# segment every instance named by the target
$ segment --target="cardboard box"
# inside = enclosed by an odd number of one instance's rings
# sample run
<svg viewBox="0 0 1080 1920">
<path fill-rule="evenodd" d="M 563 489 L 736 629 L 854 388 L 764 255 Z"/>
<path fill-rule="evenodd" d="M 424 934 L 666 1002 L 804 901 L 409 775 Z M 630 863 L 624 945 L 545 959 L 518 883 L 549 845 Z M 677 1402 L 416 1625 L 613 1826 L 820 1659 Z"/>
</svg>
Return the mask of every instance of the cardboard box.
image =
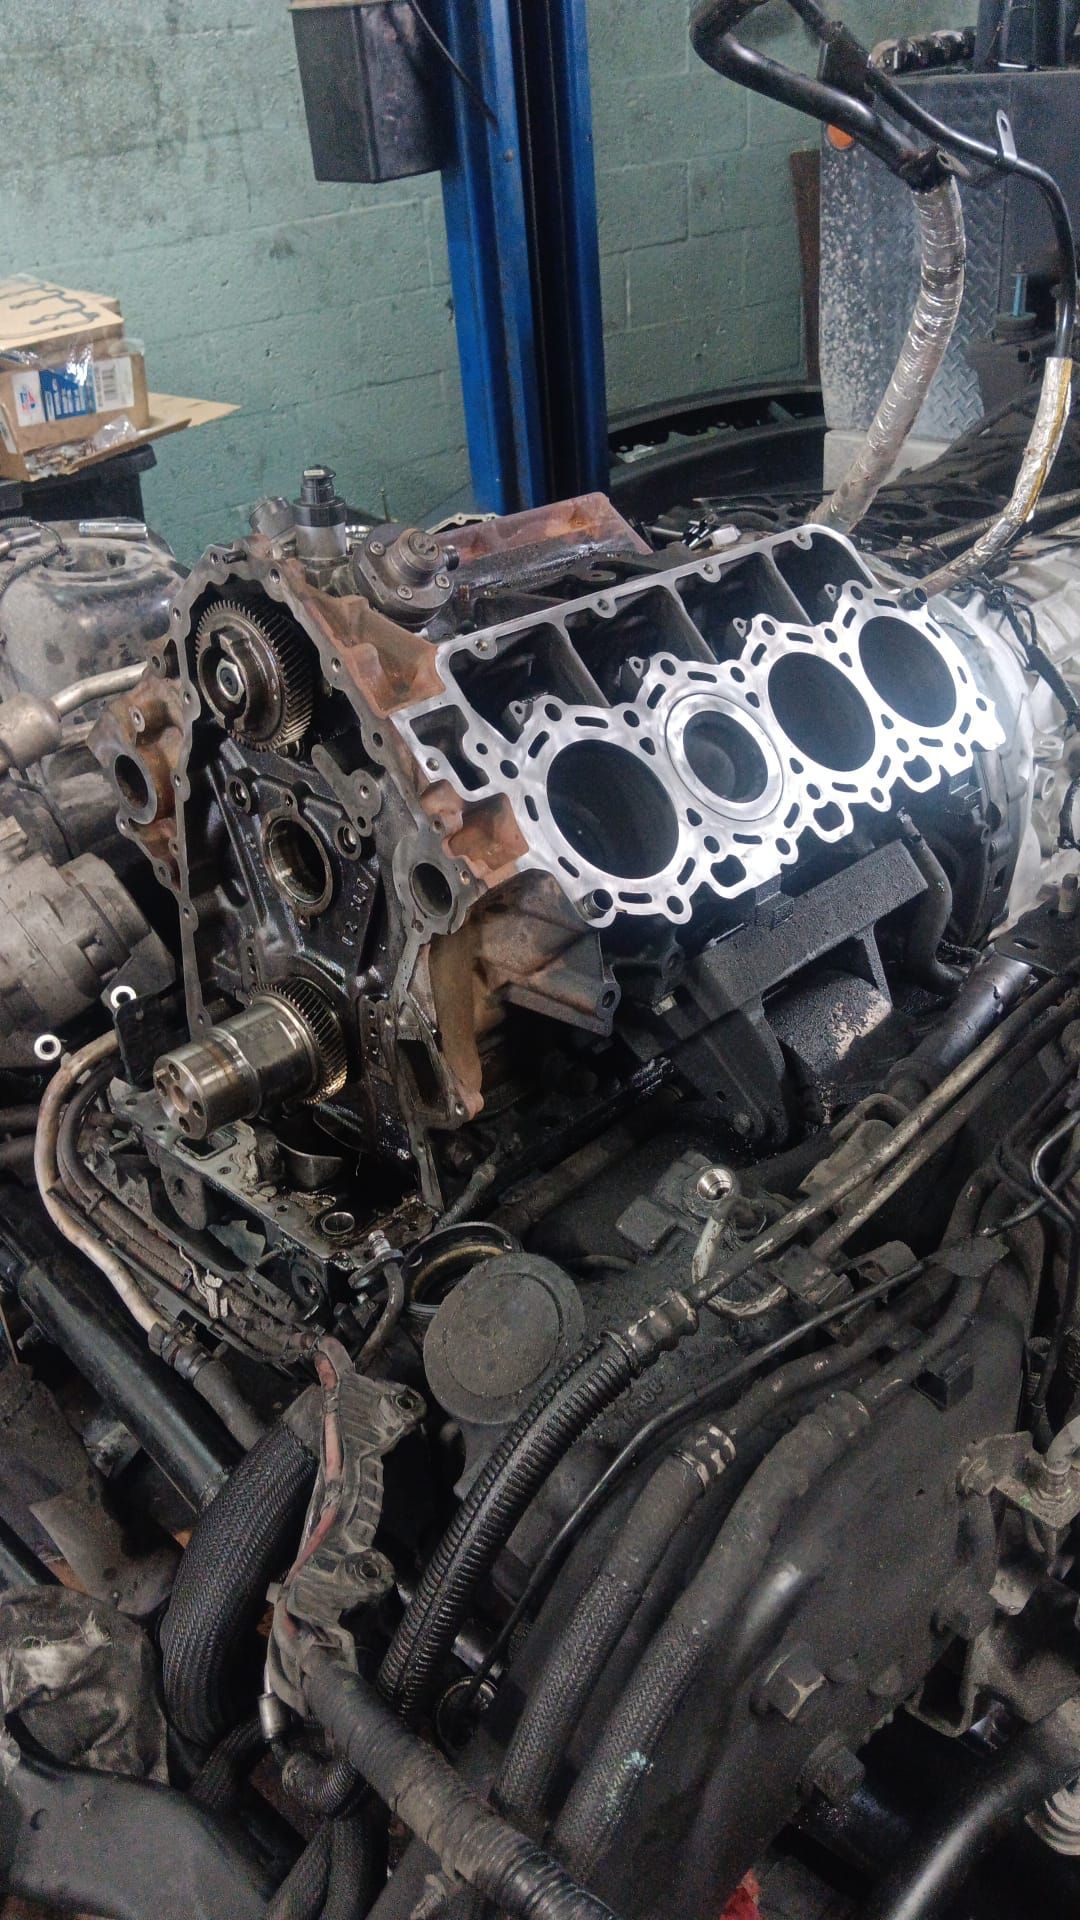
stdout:
<svg viewBox="0 0 1080 1920">
<path fill-rule="evenodd" d="M 145 427 L 131 431 L 113 443 L 95 447 L 93 442 L 72 443 L 30 454 L 9 454 L 0 444 L 0 475 L 26 483 L 76 471 L 102 462 L 117 453 L 145 444 L 187 428 L 208 424 L 236 412 L 238 408 L 232 404 L 151 393 L 147 394 L 148 418 Z"/>
<path fill-rule="evenodd" d="M 30 457 L 77 446 L 109 452 L 149 426 L 150 412 L 143 352 L 126 338 L 120 305 L 111 298 L 65 288 L 28 274 L 0 281 L 0 475 L 20 479 L 30 478 L 42 463 Z"/>
</svg>

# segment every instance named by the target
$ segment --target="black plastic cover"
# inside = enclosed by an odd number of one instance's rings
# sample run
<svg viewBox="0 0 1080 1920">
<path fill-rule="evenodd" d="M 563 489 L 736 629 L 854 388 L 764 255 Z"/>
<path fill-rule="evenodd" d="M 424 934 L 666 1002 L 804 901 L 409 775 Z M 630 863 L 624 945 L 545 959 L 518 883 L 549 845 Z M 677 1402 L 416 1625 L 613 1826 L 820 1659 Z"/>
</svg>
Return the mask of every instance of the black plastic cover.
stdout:
<svg viewBox="0 0 1080 1920">
<path fill-rule="evenodd" d="M 440 111 L 438 55 L 409 0 L 294 0 L 291 9 L 315 178 L 325 181 L 376 183 L 437 170 L 446 158 L 448 122 Z"/>
</svg>

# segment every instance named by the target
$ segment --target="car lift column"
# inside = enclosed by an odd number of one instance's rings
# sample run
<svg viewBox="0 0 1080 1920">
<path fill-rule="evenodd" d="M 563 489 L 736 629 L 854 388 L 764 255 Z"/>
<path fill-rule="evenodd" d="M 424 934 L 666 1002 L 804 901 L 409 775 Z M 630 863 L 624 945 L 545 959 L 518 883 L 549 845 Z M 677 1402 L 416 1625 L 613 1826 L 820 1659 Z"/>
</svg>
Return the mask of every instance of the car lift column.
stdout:
<svg viewBox="0 0 1080 1920">
<path fill-rule="evenodd" d="M 447 74 L 453 92 L 454 154 L 443 170 L 444 197 L 471 467 L 478 506 L 503 513 L 606 487 L 608 476 L 606 402 L 585 0 L 449 0 L 444 18 L 446 41 L 471 87 Z"/>
</svg>

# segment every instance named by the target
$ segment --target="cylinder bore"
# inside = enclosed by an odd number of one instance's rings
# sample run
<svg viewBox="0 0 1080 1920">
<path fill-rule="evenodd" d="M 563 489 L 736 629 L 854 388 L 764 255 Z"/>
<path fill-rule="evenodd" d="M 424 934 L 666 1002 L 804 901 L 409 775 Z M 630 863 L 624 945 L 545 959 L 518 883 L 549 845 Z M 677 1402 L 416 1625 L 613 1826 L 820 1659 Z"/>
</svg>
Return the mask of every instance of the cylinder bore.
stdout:
<svg viewBox="0 0 1080 1920">
<path fill-rule="evenodd" d="M 678 816 L 660 779 L 630 751 L 611 741 L 574 741 L 555 756 L 547 776 L 547 796 L 556 825 L 569 845 L 591 865 L 620 878 L 644 878 L 662 870 L 672 861 L 678 846 Z"/>
<path fill-rule="evenodd" d="M 933 643 L 910 622 L 884 615 L 867 621 L 858 640 L 861 664 L 876 693 L 905 720 L 916 725 L 934 727 L 945 725 L 955 713 L 956 695 L 952 675 Z"/>
<path fill-rule="evenodd" d="M 322 911 L 329 903 L 333 890 L 333 874 L 329 859 L 319 835 L 292 811 L 273 816 L 267 823 L 263 838 L 263 852 L 268 870 L 277 890 L 298 912 L 309 915 Z"/>
<path fill-rule="evenodd" d="M 813 654 L 795 653 L 784 655 L 771 669 L 767 688 L 777 721 L 795 748 L 809 759 L 836 772 L 851 772 L 863 766 L 875 750 L 876 730 L 871 712 L 859 691 L 840 670 Z"/>
<path fill-rule="evenodd" d="M 766 789 L 769 772 L 763 752 L 746 728 L 730 714 L 716 711 L 694 714 L 683 732 L 683 747 L 689 767 L 701 785 L 717 798 L 740 805 L 759 799 Z"/>
</svg>

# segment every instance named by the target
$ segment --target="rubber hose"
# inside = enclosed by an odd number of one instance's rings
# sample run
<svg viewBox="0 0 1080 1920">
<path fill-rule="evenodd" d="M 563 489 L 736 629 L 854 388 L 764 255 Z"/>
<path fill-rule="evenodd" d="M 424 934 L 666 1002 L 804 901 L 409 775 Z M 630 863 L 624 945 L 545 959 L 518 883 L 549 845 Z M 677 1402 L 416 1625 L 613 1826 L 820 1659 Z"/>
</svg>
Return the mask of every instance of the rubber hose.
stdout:
<svg viewBox="0 0 1080 1920">
<path fill-rule="evenodd" d="M 885 1091 L 911 1108 L 920 1101 L 1004 1018 L 1030 984 L 1033 971 L 1026 965 L 991 951 L 973 967 L 954 1002 L 934 1024 L 928 1035 L 890 1070 L 885 1082 Z"/>
<path fill-rule="evenodd" d="M 638 1783 L 650 1767 L 660 1742 L 702 1667 L 731 1628 L 786 1516 L 870 1425 L 862 1399 L 841 1391 L 813 1410 L 779 1441 L 745 1486 L 701 1568 L 661 1626 L 609 1718 L 592 1756 L 575 1784 L 555 1828 L 556 1851 L 584 1878 L 590 1878 L 625 1823 Z M 625 1755 L 632 1753 L 640 1764 L 632 1770 L 625 1765 Z"/>
<path fill-rule="evenodd" d="M 963 970 L 943 963 L 938 957 L 938 950 L 952 914 L 953 894 L 947 874 L 924 836 L 907 813 L 900 809 L 897 816 L 906 848 L 926 883 L 926 891 L 917 904 L 904 954 L 904 970 L 914 982 L 937 996 L 952 999 L 959 993 L 965 978 Z"/>
<path fill-rule="evenodd" d="M 328 1890 L 331 1866 L 332 1842 L 331 1830 L 328 1824 L 319 1829 L 300 1855 L 267 1905 L 265 1920 L 318 1920 L 323 1911 Z"/>
<path fill-rule="evenodd" d="M 307 1705 L 354 1767 L 388 1806 L 439 1859 L 445 1871 L 456 1875 L 495 1903 L 498 1912 L 526 1920 L 613 1920 L 609 1908 L 577 1884 L 561 1866 L 501 1818 L 462 1781 L 443 1757 L 413 1734 L 367 1684 L 326 1651 L 312 1645 L 303 1656 Z"/>
<path fill-rule="evenodd" d="M 329 1882 L 321 1920 L 364 1920 L 385 1881 L 387 1856 L 385 1824 L 370 1807 L 331 1823 L 331 1849 Z"/>
<path fill-rule="evenodd" d="M 946 1912 L 981 1858 L 1007 1830 L 1080 1773 L 1080 1715 L 1076 1700 L 1070 1700 L 1043 1720 L 1017 1734 L 943 1810 L 914 1840 L 872 1895 L 863 1920 L 934 1920 Z"/>
<path fill-rule="evenodd" d="M 778 1442 L 744 1488 L 703 1565 L 661 1627 L 609 1719 L 589 1763 L 578 1778 L 555 1828 L 558 1850 L 584 1878 L 590 1876 L 621 1830 L 639 1783 L 700 1670 L 746 1608 L 752 1588 L 794 1503 L 804 1498 L 865 1433 L 873 1418 L 970 1326 L 986 1284 L 986 1276 L 961 1280 L 952 1303 L 928 1336 L 859 1386 L 857 1394 L 841 1390 L 806 1416 Z M 631 1751 L 646 1763 L 632 1772 L 619 1761 Z"/>
<path fill-rule="evenodd" d="M 496 1801 L 511 1818 L 526 1821 L 544 1810 L 547 1796 L 572 1734 L 610 1656 L 625 1633 L 665 1553 L 697 1504 L 732 1464 L 746 1436 L 791 1399 L 852 1369 L 883 1343 L 902 1318 L 898 1312 L 883 1316 L 858 1341 L 834 1346 L 780 1368 L 750 1389 L 730 1415 L 706 1422 L 653 1472 L 616 1536 L 597 1575 L 582 1596 L 533 1687 L 510 1744 L 496 1788 Z"/>
<path fill-rule="evenodd" d="M 30 1135 L 11 1137 L 0 1142 L 0 1172 L 10 1172 L 18 1175 L 32 1172 L 34 1160 L 34 1137 Z"/>
<path fill-rule="evenodd" d="M 168 1717 L 185 1736 L 204 1747 L 213 1744 L 233 1725 L 243 1708 L 246 1676 L 245 1646 L 264 1607 L 268 1584 L 285 1566 L 296 1546 L 316 1472 L 316 1460 L 288 1425 L 278 1424 L 244 1457 L 210 1507 L 199 1517 L 182 1560 L 162 1629 L 163 1679 Z"/>
<path fill-rule="evenodd" d="M 537 1396 L 489 1458 L 460 1507 L 423 1574 L 383 1662 L 379 1677 L 380 1690 L 407 1716 L 425 1701 L 433 1676 L 451 1650 L 470 1598 L 541 1486 L 569 1448 L 632 1381 L 639 1369 L 614 1336 L 605 1336 L 581 1359 L 571 1359 Z"/>
<path fill-rule="evenodd" d="M 1075 989 L 1061 997 L 1080 967 L 1077 961 L 1040 989 L 993 1033 L 861 1162 L 808 1196 L 725 1263 L 723 1276 L 711 1273 L 692 1283 L 685 1294 L 672 1291 L 629 1329 L 604 1335 L 580 1360 L 572 1360 L 539 1394 L 489 1458 L 424 1571 L 386 1654 L 379 1676 L 381 1691 L 407 1714 L 424 1704 L 441 1661 L 449 1654 L 471 1596 L 541 1484 L 571 1445 L 635 1378 L 698 1326 L 697 1310 L 719 1290 L 790 1243 L 803 1228 L 859 1188 L 873 1184 L 869 1197 L 831 1230 L 843 1239 L 937 1147 L 939 1136 L 950 1137 L 989 1089 L 991 1067 L 1000 1069 L 1018 1031 L 1024 1035 L 1017 1051 L 1022 1059 L 1066 1022 L 1080 998 Z M 1045 1024 L 1034 1019 L 1049 1007 Z"/>
<path fill-rule="evenodd" d="M 282 1783 L 287 1793 L 307 1812 L 323 1818 L 333 1818 L 340 1815 L 357 1789 L 358 1781 L 354 1770 L 340 1757 L 325 1761 L 303 1751 L 295 1751 L 282 1761 L 281 1771 Z"/>
<path fill-rule="evenodd" d="M 219 1742 L 190 1785 L 189 1794 L 199 1805 L 212 1812 L 227 1812 L 232 1808 L 255 1761 L 268 1744 L 257 1711 L 239 1723 Z"/>
<path fill-rule="evenodd" d="M 105 1403 L 123 1421 L 158 1468 L 196 1513 L 208 1506 L 218 1495 L 239 1457 L 238 1448 L 210 1410 L 165 1364 L 153 1356 L 130 1316 L 87 1263 L 43 1230 L 46 1222 L 30 1196 L 5 1193 L 4 1222 L 33 1263 L 24 1267 L 15 1284 L 21 1304 L 50 1342 L 60 1349 Z"/>
</svg>

